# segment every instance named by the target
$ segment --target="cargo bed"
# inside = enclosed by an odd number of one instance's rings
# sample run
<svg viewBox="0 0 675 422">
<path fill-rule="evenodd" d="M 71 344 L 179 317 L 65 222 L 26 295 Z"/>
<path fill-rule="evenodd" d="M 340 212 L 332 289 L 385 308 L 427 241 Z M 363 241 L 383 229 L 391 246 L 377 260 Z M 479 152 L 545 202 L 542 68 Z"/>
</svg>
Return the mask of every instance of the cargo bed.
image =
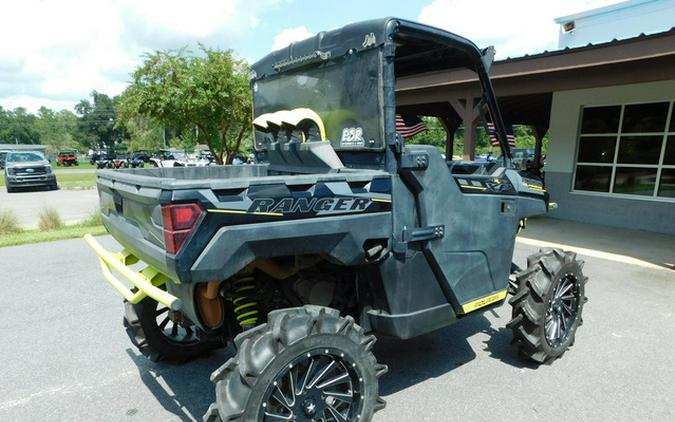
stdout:
<svg viewBox="0 0 675 422">
<path fill-rule="evenodd" d="M 119 170 L 101 170 L 96 173 L 103 223 L 110 233 L 131 253 L 173 279 L 186 282 L 227 275 L 227 270 L 214 262 L 213 252 L 205 249 L 218 248 L 224 255 L 242 253 L 239 249 L 246 247 L 244 238 L 253 243 L 264 235 L 247 236 L 253 228 L 265 231 L 265 224 L 272 222 L 277 226 L 284 220 L 296 220 L 287 228 L 292 231 L 303 223 L 297 220 L 312 219 L 312 224 L 321 228 L 316 236 L 325 236 L 331 233 L 342 236 L 360 224 L 356 222 L 367 214 L 388 214 L 379 225 L 384 225 L 388 230 L 362 228 L 363 233 L 377 232 L 378 237 L 387 237 L 391 226 L 390 207 L 391 199 L 390 176 L 381 170 L 347 169 L 321 174 L 270 175 L 269 164 L 256 165 L 158 168 Z M 167 252 L 162 208 L 171 204 L 198 204 L 202 212 L 196 225 L 185 240 L 185 246 L 175 253 Z M 243 230 L 235 241 L 219 232 L 224 230 L 230 233 Z M 222 262 L 242 257 L 220 256 Z M 364 219 L 370 226 L 374 221 L 372 216 Z M 223 244 L 219 245 L 210 244 L 214 238 Z"/>
</svg>

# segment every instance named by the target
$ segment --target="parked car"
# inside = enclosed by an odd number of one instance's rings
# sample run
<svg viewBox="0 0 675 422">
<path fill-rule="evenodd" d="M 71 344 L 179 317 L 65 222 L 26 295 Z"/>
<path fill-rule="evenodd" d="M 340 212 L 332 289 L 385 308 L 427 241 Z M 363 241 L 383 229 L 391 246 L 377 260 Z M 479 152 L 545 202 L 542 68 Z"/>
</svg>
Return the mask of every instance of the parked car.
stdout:
<svg viewBox="0 0 675 422">
<path fill-rule="evenodd" d="M 8 193 L 14 192 L 19 188 L 45 186 L 52 190 L 56 190 L 58 187 L 56 179 L 51 166 L 42 153 L 37 151 L 11 151 L 6 154 L 6 158 L 4 171 L 6 187 Z"/>
<path fill-rule="evenodd" d="M 6 155 L 10 152 L 6 150 L 1 150 L 0 153 L 0 169 L 3 169 L 5 166 L 5 161 Z"/>
<path fill-rule="evenodd" d="M 59 151 L 56 162 L 57 166 L 71 166 L 73 165 L 78 166 L 79 164 L 77 156 L 77 151 L 73 150 L 62 150 L 64 151 Z"/>
</svg>

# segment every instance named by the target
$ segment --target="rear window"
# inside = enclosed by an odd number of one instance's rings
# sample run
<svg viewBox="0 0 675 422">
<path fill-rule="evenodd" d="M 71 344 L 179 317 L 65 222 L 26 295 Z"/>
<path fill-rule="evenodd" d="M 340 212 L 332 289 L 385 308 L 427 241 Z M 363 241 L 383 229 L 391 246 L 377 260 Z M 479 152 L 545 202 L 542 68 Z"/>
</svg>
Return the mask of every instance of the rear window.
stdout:
<svg viewBox="0 0 675 422">
<path fill-rule="evenodd" d="M 253 86 L 254 96 L 254 114 L 257 118 L 263 114 L 290 111 L 300 108 L 309 109 L 318 114 L 325 128 L 325 139 L 330 140 L 335 150 L 381 150 L 384 146 L 381 96 L 379 95 L 381 79 L 379 50 L 375 49 L 339 58 L 334 61 L 316 67 L 293 71 L 256 81 Z M 272 140 L 270 134 L 255 130 L 255 148 L 264 151 Z"/>
</svg>

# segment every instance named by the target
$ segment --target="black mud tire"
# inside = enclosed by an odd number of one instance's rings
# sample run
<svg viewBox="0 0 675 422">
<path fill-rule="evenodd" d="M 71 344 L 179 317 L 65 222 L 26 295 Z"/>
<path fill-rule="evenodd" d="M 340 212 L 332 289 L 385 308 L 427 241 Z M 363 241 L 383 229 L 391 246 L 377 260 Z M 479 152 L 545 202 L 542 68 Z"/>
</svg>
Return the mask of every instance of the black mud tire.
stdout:
<svg viewBox="0 0 675 422">
<path fill-rule="evenodd" d="M 263 403 L 278 375 L 283 373 L 290 364 L 318 349 L 330 349 L 346 356 L 360 379 L 360 394 L 355 391 L 359 406 L 350 411 L 358 416 L 350 417 L 349 421 L 370 421 L 374 412 L 384 408 L 385 402 L 379 396 L 378 378 L 388 371 L 386 365 L 378 364 L 371 351 L 375 341 L 375 336 L 365 334 L 363 328 L 357 325 L 351 317 L 340 317 L 338 310 L 310 305 L 297 308 L 291 308 L 270 312 L 268 322 L 238 335 L 235 339 L 237 354 L 211 374 L 211 380 L 216 384 L 216 400 L 209 408 L 203 419 L 208 422 L 229 421 L 263 421 Z"/>
<path fill-rule="evenodd" d="M 544 250 L 528 257 L 528 268 L 516 274 L 517 286 L 515 294 L 509 301 L 512 306 L 512 319 L 506 326 L 512 330 L 514 344 L 522 355 L 538 363 L 549 363 L 563 355 L 574 344 L 577 328 L 583 324 L 582 313 L 584 304 L 587 300 L 585 293 L 585 285 L 588 279 L 582 274 L 583 262 L 576 260 L 576 254 L 572 252 L 564 252 L 558 249 Z M 565 287 L 571 283 L 574 299 L 567 303 L 574 303 L 573 312 L 568 314 L 573 316 L 567 322 L 564 333 L 553 339 L 547 333 L 547 321 L 551 320 L 552 306 L 558 287 L 566 283 Z"/>
<path fill-rule="evenodd" d="M 125 312 L 123 324 L 130 339 L 136 348 L 145 356 L 155 362 L 161 361 L 180 364 L 208 354 L 209 352 L 222 346 L 221 340 L 208 338 L 195 327 L 191 327 L 195 335 L 186 341 L 179 341 L 168 336 L 159 325 L 157 319 L 158 308 L 166 309 L 163 305 L 159 305 L 154 299 L 147 297 L 139 303 L 134 305 L 124 300 Z"/>
</svg>

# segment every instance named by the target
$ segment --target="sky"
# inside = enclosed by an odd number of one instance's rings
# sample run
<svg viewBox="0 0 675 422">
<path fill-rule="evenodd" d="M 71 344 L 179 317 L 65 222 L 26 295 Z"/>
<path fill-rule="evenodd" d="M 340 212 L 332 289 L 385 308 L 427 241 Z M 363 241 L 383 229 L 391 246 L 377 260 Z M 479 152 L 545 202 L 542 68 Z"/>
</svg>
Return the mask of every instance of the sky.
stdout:
<svg viewBox="0 0 675 422">
<path fill-rule="evenodd" d="M 346 0 L 329 2 L 313 0 L 0 0 L 0 106 L 6 109 L 23 107 L 33 112 L 43 105 L 56 110 L 69 109 L 94 90 L 113 96 L 121 93 L 128 84 L 132 72 L 141 62 L 144 53 L 166 49 L 195 48 L 200 43 L 212 48 L 231 49 L 241 58 L 253 62 L 274 50 L 323 30 L 333 29 L 351 22 L 387 16 L 393 16 L 417 21 L 449 30 L 472 40 L 480 47 L 495 45 L 498 59 L 557 48 L 558 29 L 553 18 L 619 2 L 615 0 L 411 0 L 404 1 Z"/>
</svg>

